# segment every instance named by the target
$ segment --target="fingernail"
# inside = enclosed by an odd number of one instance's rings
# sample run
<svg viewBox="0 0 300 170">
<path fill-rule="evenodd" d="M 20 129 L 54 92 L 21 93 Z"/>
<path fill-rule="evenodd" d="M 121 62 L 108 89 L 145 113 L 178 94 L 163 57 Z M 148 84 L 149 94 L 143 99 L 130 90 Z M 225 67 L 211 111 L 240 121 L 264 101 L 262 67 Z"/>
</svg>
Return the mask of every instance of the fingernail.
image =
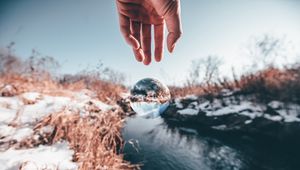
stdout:
<svg viewBox="0 0 300 170">
<path fill-rule="evenodd" d="M 145 57 L 143 61 L 144 65 L 148 66 L 146 65 L 149 65 L 151 62 L 151 58 L 150 60 L 147 56 L 146 59 Z"/>
<path fill-rule="evenodd" d="M 156 62 L 160 62 L 163 56 L 157 55 L 155 57 Z"/>
</svg>

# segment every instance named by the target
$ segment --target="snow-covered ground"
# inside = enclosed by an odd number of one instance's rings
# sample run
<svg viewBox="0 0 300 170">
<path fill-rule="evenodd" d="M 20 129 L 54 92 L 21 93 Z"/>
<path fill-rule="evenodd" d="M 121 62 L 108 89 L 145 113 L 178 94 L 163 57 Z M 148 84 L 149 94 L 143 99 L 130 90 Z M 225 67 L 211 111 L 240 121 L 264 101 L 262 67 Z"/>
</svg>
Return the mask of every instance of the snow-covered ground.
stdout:
<svg viewBox="0 0 300 170">
<path fill-rule="evenodd" d="M 32 148 L 17 148 L 16 144 L 28 138 L 34 138 L 34 126 L 44 117 L 50 114 L 67 110 L 70 111 L 77 111 L 83 116 L 95 111 L 105 111 L 110 109 L 113 107 L 94 98 L 93 93 L 87 90 L 83 90 L 80 92 L 75 92 L 65 91 L 65 93 L 69 95 L 61 96 L 48 95 L 35 92 L 30 92 L 11 97 L 0 97 L 0 160 L 1 170 L 11 170 L 20 168 L 33 170 L 38 169 L 77 169 L 76 163 L 71 161 L 74 151 L 70 149 L 66 141 L 61 141 L 50 146 L 39 145 L 39 146 Z M 53 131 L 53 127 L 44 127 L 43 130 L 49 132 Z"/>
<path fill-rule="evenodd" d="M 1 153 L 0 154 L 0 159 L 1 169 L 5 169 L 14 170 L 19 169 L 21 166 L 24 170 L 45 169 L 55 169 L 66 170 L 64 169 L 72 170 L 77 169 L 77 164 L 72 161 L 72 156 L 74 153 L 68 146 L 68 142 L 60 142 L 62 143 L 57 143 L 50 146 L 46 146 L 42 145 L 34 148 L 24 149 L 17 149 L 11 148 Z"/>
<path fill-rule="evenodd" d="M 180 99 L 175 99 L 174 102 L 175 106 L 178 110 L 176 111 L 181 115 L 196 115 L 205 113 L 208 117 L 210 116 L 215 117 L 234 114 L 246 116 L 250 119 L 246 123 L 251 123 L 250 120 L 260 117 L 273 121 L 292 122 L 300 122 L 300 106 L 296 104 L 289 104 L 287 105 L 279 101 L 272 101 L 267 104 L 268 105 L 256 103 L 248 99 L 237 100 L 233 98 L 215 99 L 211 102 L 207 100 L 199 100 L 196 98 L 184 98 Z M 186 107 L 184 107 L 182 101 L 187 99 L 192 100 Z M 267 110 L 268 108 L 273 110 L 272 114 L 269 114 Z"/>
</svg>

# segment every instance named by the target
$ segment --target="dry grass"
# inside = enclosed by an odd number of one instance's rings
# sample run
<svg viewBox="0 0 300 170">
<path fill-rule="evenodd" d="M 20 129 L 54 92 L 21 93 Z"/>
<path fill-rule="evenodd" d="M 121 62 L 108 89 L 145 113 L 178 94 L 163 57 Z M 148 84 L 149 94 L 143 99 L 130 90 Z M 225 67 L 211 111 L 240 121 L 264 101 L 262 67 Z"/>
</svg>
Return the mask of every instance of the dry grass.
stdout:
<svg viewBox="0 0 300 170">
<path fill-rule="evenodd" d="M 123 146 L 123 142 L 121 134 L 121 127 L 122 129 L 124 119 L 122 111 L 118 109 L 111 110 L 106 112 L 92 108 L 86 108 L 89 112 L 89 116 L 80 116 L 79 112 L 73 111 L 66 109 L 58 113 L 52 114 L 46 117 L 35 126 L 35 135 L 39 136 L 38 140 L 32 137 L 21 142 L 13 145 L 22 148 L 34 147 L 40 145 L 40 144 L 49 145 L 61 140 L 67 140 L 70 146 L 75 152 L 73 157 L 73 161 L 77 162 L 81 170 L 99 169 L 100 170 L 123 170 L 139 169 L 139 165 L 133 165 L 123 160 L 123 155 L 119 152 Z M 37 81 L 33 77 L 32 79 L 25 77 L 12 74 L 0 77 L 0 80 L 3 85 L 12 85 L 16 91 L 11 95 L 16 95 L 25 92 L 35 91 L 54 95 L 60 91 L 69 90 L 74 91 L 89 88 L 95 91 L 97 95 L 97 97 L 102 99 L 105 97 L 106 101 L 110 103 L 115 102 L 116 97 L 120 90 L 124 90 L 121 86 L 115 85 L 98 80 L 88 84 L 81 81 L 71 84 L 61 84 L 51 79 L 49 79 L 42 81 Z M 52 133 L 42 133 L 41 129 L 49 125 L 55 129 Z M 25 104 L 30 104 L 33 102 L 25 101 Z"/>
<path fill-rule="evenodd" d="M 182 87 L 169 87 L 173 98 L 186 96 L 192 94 L 202 96 L 218 96 L 218 95 L 222 89 L 236 90 L 236 95 L 255 95 L 257 100 L 259 100 L 263 102 L 267 102 L 273 100 L 280 100 L 284 102 L 291 102 L 300 103 L 300 66 L 296 64 L 296 65 L 282 69 L 271 67 L 265 69 L 254 73 L 248 73 L 239 77 L 234 76 L 234 81 L 229 81 L 225 79 L 218 79 L 218 82 L 210 83 L 203 83 L 200 85 L 189 85 Z"/>
<path fill-rule="evenodd" d="M 79 164 L 79 169 L 85 170 L 92 169 L 105 169 L 109 170 L 130 169 L 138 169 L 138 165 L 132 165 L 128 162 L 124 162 L 122 154 L 118 154 L 118 149 L 123 148 L 123 141 L 121 135 L 121 129 L 123 125 L 123 120 L 119 114 L 119 110 L 98 113 L 94 113 L 84 117 L 80 116 L 79 113 L 67 113 L 70 111 L 66 110 L 55 114 L 52 114 L 44 119 L 36 125 L 35 132 L 39 133 L 40 139 L 37 141 L 27 141 L 22 144 L 21 147 L 32 147 L 39 144 L 51 144 L 61 140 L 67 140 L 70 146 L 75 152 L 73 159 Z M 42 128 L 48 126 L 54 127 L 53 133 L 46 134 L 40 133 Z"/>
<path fill-rule="evenodd" d="M 189 95 L 196 95 L 200 96 L 200 95 L 204 94 L 204 90 L 202 86 L 189 86 L 179 87 L 173 86 L 169 86 L 170 91 L 171 95 L 171 97 L 175 99 L 175 98 L 182 97 Z"/>
<path fill-rule="evenodd" d="M 293 102 L 300 103 L 300 66 L 296 66 L 291 68 L 279 69 L 271 67 L 253 74 L 246 75 L 241 77 L 240 80 L 235 82 L 235 86 L 240 89 L 240 93 L 245 94 L 255 94 L 260 100 L 265 101 L 275 100 L 279 100 L 287 102 Z"/>
<path fill-rule="evenodd" d="M 124 86 L 105 81 L 95 77 L 83 76 L 85 77 L 81 77 L 77 80 L 71 81 L 66 80 L 62 80 L 58 83 L 65 89 L 68 89 L 74 91 L 80 90 L 83 89 L 88 89 L 96 93 L 98 99 L 109 104 L 113 104 L 118 100 L 120 99 L 120 94 L 126 91 L 126 89 Z"/>
<path fill-rule="evenodd" d="M 13 95 L 17 95 L 25 92 L 34 91 L 43 93 L 47 93 L 60 90 L 62 89 L 60 85 L 58 84 L 48 76 L 48 79 L 46 74 L 43 81 L 42 79 L 42 81 L 36 78 L 35 79 L 35 75 L 29 76 L 25 76 L 12 73 L 13 74 L 9 74 L 1 75 L 0 78 L 0 88 L 2 88 L 6 86 L 7 85 L 13 86 L 15 91 Z"/>
<path fill-rule="evenodd" d="M 100 170 L 123 170 L 139 169 L 139 165 L 133 165 L 128 162 L 124 161 L 121 151 L 124 143 L 122 139 L 121 132 L 125 114 L 120 109 L 115 108 L 106 112 L 100 110 L 92 105 L 87 109 L 90 115 L 84 116 L 80 115 L 77 111 L 65 109 L 58 113 L 54 113 L 46 117 L 37 124 L 34 129 L 34 136 L 39 136 L 38 139 L 32 136 L 18 143 L 8 144 L 20 148 L 26 148 L 35 147 L 42 144 L 49 145 L 61 140 L 67 140 L 70 146 L 74 151 L 73 161 L 77 162 L 81 170 L 99 169 Z M 115 104 L 120 97 L 119 95 L 127 89 L 124 86 L 101 79 L 99 76 L 89 75 L 74 75 L 75 79 L 68 80 L 64 79 L 55 79 L 48 72 L 42 71 L 31 71 L 23 74 L 13 71 L 15 67 L 14 63 L 23 64 L 15 58 L 6 61 L 14 61 L 6 68 L 0 72 L 0 88 L 1 96 L 15 96 L 27 92 L 37 92 L 54 96 L 64 96 L 68 95 L 68 91 L 80 91 L 84 89 L 88 89 L 92 91 L 96 94 L 96 98 L 109 104 Z M 41 131 L 45 126 L 50 126 L 55 129 L 50 133 Z M 34 101 L 23 99 L 24 104 L 34 104 Z M 19 167 L 21 169 L 26 166 L 26 162 Z"/>
<path fill-rule="evenodd" d="M 98 99 L 109 104 L 115 104 L 120 98 L 120 94 L 126 91 L 125 87 L 121 85 L 102 80 L 99 78 L 89 77 L 87 76 L 81 79 L 74 81 L 61 81 L 55 80 L 48 74 L 41 74 L 23 75 L 12 73 L 8 73 L 10 74 L 0 75 L 0 96 L 14 96 L 26 92 L 33 91 L 51 95 L 55 96 L 58 95 L 65 95 L 66 90 L 73 91 L 79 91 L 83 89 L 88 89 L 96 93 Z M 11 86 L 11 90 L 6 90 L 5 86 Z M 40 77 L 43 77 L 43 80 L 40 80 Z"/>
</svg>

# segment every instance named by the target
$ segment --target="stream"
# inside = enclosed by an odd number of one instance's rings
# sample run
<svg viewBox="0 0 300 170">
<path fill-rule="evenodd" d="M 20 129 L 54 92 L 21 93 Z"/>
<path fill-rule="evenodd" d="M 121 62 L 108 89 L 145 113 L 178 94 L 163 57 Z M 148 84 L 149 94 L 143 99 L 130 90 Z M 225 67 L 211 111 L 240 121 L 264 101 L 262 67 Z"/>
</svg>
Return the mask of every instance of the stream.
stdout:
<svg viewBox="0 0 300 170">
<path fill-rule="evenodd" d="M 171 123 L 166 121 L 160 117 L 152 119 L 147 119 L 139 117 L 128 117 L 123 132 L 123 137 L 126 142 L 124 149 L 124 159 L 135 164 L 141 164 L 143 170 L 219 170 L 238 170 L 243 169 L 266 170 L 299 169 L 300 165 L 300 158 L 295 149 L 275 142 L 263 140 L 260 142 L 248 136 L 236 136 L 225 135 L 221 132 L 217 132 L 201 129 L 195 129 L 184 127 L 175 122 Z"/>
</svg>

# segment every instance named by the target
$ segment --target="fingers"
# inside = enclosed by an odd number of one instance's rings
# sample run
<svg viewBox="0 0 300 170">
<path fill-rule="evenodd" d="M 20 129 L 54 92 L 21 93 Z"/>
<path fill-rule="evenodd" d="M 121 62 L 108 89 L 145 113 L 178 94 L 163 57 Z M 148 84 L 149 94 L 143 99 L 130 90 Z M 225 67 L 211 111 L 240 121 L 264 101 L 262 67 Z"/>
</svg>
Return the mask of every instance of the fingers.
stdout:
<svg viewBox="0 0 300 170">
<path fill-rule="evenodd" d="M 173 16 L 168 19 L 166 19 L 166 23 L 168 30 L 167 42 L 167 46 L 170 53 L 172 53 L 175 47 L 175 45 L 177 41 L 181 36 L 182 33 L 180 24 L 180 20 L 178 15 L 174 15 L 176 16 Z"/>
<path fill-rule="evenodd" d="M 142 24 L 142 34 L 141 41 L 143 52 L 144 50 L 145 57 L 143 61 L 143 62 L 145 65 L 149 65 L 151 61 L 151 25 L 149 24 Z"/>
<path fill-rule="evenodd" d="M 130 19 L 123 15 L 119 13 L 119 20 L 120 26 L 120 30 L 122 34 L 125 39 L 125 41 L 135 49 L 136 49 L 140 48 L 140 44 L 138 40 L 131 35 L 130 28 Z"/>
<path fill-rule="evenodd" d="M 144 58 L 144 53 L 142 49 L 140 48 L 138 49 L 133 49 L 134 54 L 136 59 L 138 62 L 142 62 L 143 61 L 145 57 Z"/>
<path fill-rule="evenodd" d="M 150 23 L 154 25 L 154 32 L 155 46 L 154 55 L 157 62 L 161 61 L 163 54 L 163 48 L 164 28 L 163 19 L 165 20 L 168 31 L 167 41 L 167 45 L 168 51 L 172 53 L 175 47 L 176 42 L 180 37 L 182 33 L 180 14 L 180 0 L 158 0 L 149 0 L 151 3 L 148 4 L 152 5 L 157 13 L 152 14 L 149 18 L 149 12 L 147 7 L 144 3 L 144 0 L 117 0 L 117 4 L 119 13 L 120 25 L 120 29 L 127 43 L 131 45 L 137 61 L 143 61 L 144 65 L 149 65 L 151 61 L 151 27 Z M 161 16 L 161 20 L 157 19 Z"/>
<path fill-rule="evenodd" d="M 182 33 L 181 21 L 180 16 L 180 1 L 178 0 L 174 0 L 176 1 L 170 1 L 170 3 L 168 3 L 168 6 L 164 16 L 165 18 L 167 28 L 169 33 L 167 37 L 167 45 L 169 52 L 171 52 L 172 53 L 175 47 L 175 44 L 180 37 Z"/>
<path fill-rule="evenodd" d="M 160 62 L 163 56 L 163 45 L 164 29 L 164 24 L 160 24 L 158 25 L 154 25 L 154 31 L 155 47 L 155 60 L 158 62 Z"/>
<path fill-rule="evenodd" d="M 131 22 L 131 34 L 135 37 L 138 42 L 140 42 L 140 36 L 141 28 L 141 24 L 140 22 L 132 21 Z M 133 49 L 136 60 L 140 62 L 144 60 L 144 54 L 142 49 L 140 48 L 138 49 Z"/>
</svg>

